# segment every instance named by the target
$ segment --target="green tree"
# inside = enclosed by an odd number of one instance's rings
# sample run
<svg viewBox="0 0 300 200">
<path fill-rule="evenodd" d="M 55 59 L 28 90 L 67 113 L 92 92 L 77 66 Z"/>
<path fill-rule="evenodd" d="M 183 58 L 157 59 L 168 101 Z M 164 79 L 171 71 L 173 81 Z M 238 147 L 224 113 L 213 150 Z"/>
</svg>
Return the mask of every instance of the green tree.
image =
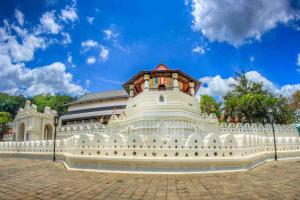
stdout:
<svg viewBox="0 0 300 200">
<path fill-rule="evenodd" d="M 3 93 L 0 93 L 0 112 L 8 112 L 12 114 L 12 117 L 15 117 L 19 108 L 24 106 L 26 100 L 24 96 L 15 96 Z"/>
<path fill-rule="evenodd" d="M 200 104 L 200 109 L 202 113 L 206 113 L 208 114 L 215 113 L 219 118 L 220 116 L 220 105 L 213 97 L 206 95 L 201 95 Z"/>
<path fill-rule="evenodd" d="M 273 109 L 274 116 L 274 120 L 276 123 L 285 124 L 290 124 L 295 122 L 296 116 L 294 111 L 288 98 L 281 96 L 274 99 L 272 106 L 271 104 L 271 109 Z"/>
<path fill-rule="evenodd" d="M 263 89 L 263 83 L 258 83 L 250 81 L 246 76 L 245 72 L 241 72 L 243 73 L 236 73 L 236 77 L 235 79 L 236 83 L 231 85 L 232 88 L 233 86 L 233 91 L 230 93 L 235 96 L 240 97 L 247 94 L 268 94 L 268 92 L 267 91 Z"/>
<path fill-rule="evenodd" d="M 297 91 L 292 95 L 291 106 L 295 113 L 296 121 L 299 122 L 300 122 L 300 90 Z"/>
<path fill-rule="evenodd" d="M 12 121 L 12 115 L 8 112 L 0 112 L 0 129 L 1 127 L 0 134 L 0 141 L 3 141 L 3 137 L 5 133 L 8 129 L 7 123 L 11 121 Z"/>
<path fill-rule="evenodd" d="M 288 99 L 281 96 L 277 97 L 263 89 L 263 83 L 255 83 L 247 79 L 244 73 L 237 73 L 236 84 L 232 84 L 233 91 L 228 93 L 223 99 L 224 100 L 223 109 L 225 121 L 226 120 L 230 122 L 255 123 L 269 123 L 270 121 L 269 110 L 272 109 L 274 117 L 274 122 L 282 124 L 293 123 L 295 119 L 294 111 L 293 110 Z"/>
<path fill-rule="evenodd" d="M 32 103 L 36 104 L 39 112 L 43 112 L 46 106 L 48 106 L 57 111 L 59 115 L 61 115 L 68 110 L 66 104 L 74 100 L 73 98 L 67 95 L 61 95 L 59 94 L 55 95 L 51 95 L 47 94 L 45 95 L 37 95 L 32 97 L 31 99 Z"/>
</svg>

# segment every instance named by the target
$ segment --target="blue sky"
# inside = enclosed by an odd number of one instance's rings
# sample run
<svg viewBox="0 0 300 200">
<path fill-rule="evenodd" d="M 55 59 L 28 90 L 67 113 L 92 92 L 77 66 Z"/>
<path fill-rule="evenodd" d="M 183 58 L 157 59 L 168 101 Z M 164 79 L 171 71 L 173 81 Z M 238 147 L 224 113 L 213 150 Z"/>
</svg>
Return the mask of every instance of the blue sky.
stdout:
<svg viewBox="0 0 300 200">
<path fill-rule="evenodd" d="M 61 1 L 55 0 L 41 1 L 37 0 L 27 1 L 7 1 L 0 5 L 0 76 L 1 80 L 0 91 L 12 94 L 21 94 L 30 96 L 41 93 L 65 93 L 75 96 L 79 96 L 87 92 L 94 92 L 121 88 L 123 83 L 140 70 L 151 69 L 161 62 L 172 68 L 179 68 L 204 83 L 198 94 L 208 94 L 219 98 L 231 89 L 229 85 L 234 82 L 233 78 L 235 72 L 244 70 L 249 78 L 254 81 L 264 82 L 266 88 L 276 94 L 289 95 L 300 87 L 300 4 L 298 0 L 280 0 L 276 1 L 258 0 L 249 1 L 235 0 L 220 1 L 216 0 L 148 1 L 144 0 L 134 1 L 113 0 L 109 1 Z"/>
</svg>

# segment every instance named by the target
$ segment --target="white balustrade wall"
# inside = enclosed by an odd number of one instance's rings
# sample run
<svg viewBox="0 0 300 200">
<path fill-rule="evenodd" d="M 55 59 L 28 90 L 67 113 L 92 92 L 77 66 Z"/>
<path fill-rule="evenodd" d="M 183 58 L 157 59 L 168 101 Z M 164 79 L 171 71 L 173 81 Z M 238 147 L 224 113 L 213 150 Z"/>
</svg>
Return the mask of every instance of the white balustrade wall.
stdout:
<svg viewBox="0 0 300 200">
<path fill-rule="evenodd" d="M 158 120 L 154 118 L 141 119 L 133 121 L 127 121 L 125 115 L 120 115 L 120 117 L 113 116 L 107 126 L 97 123 L 69 125 L 58 128 L 58 138 L 56 148 L 57 153 L 69 155 L 93 157 L 99 157 L 146 158 L 173 158 L 216 159 L 221 158 L 225 159 L 236 158 L 242 158 L 274 151 L 272 126 L 269 124 L 264 125 L 260 124 L 218 124 L 215 115 L 202 115 L 202 118 L 198 121 L 175 119 Z M 12 142 L 4 142 L 0 143 L 0 152 L 5 153 L 35 153 L 46 154 L 53 153 L 53 141 L 46 141 Z M 278 152 L 288 152 L 299 151 L 300 143 L 298 132 L 294 125 L 274 125 L 277 147 Z"/>
</svg>

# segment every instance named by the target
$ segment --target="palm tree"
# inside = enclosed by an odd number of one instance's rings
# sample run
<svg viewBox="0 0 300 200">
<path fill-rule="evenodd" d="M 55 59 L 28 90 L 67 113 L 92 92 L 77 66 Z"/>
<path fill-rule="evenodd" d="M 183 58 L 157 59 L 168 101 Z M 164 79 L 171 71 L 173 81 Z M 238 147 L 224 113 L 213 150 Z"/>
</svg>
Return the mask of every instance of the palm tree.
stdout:
<svg viewBox="0 0 300 200">
<path fill-rule="evenodd" d="M 263 83 L 261 82 L 254 82 L 248 79 L 244 71 L 240 72 L 242 73 L 237 72 L 235 73 L 236 75 L 235 81 L 237 83 L 229 85 L 234 88 L 233 89 L 232 94 L 235 96 L 240 97 L 246 94 L 256 93 L 257 94 L 267 94 L 267 91 L 263 89 Z"/>
<path fill-rule="evenodd" d="M 233 95 L 236 96 L 241 96 L 245 94 L 248 94 L 251 90 L 251 81 L 248 79 L 247 78 L 244 71 L 240 72 L 242 73 L 235 72 L 236 76 L 235 81 L 237 82 L 234 84 L 229 85 L 234 88 L 232 92 Z"/>
</svg>

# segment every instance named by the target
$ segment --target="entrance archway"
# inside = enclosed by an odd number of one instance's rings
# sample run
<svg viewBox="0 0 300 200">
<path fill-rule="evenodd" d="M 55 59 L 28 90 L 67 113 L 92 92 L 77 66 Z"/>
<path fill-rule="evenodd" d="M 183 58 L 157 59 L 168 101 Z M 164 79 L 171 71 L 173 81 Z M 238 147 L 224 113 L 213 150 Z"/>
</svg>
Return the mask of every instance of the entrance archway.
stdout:
<svg viewBox="0 0 300 200">
<path fill-rule="evenodd" d="M 53 133 L 52 126 L 48 124 L 46 126 L 45 124 L 44 133 L 44 140 L 52 140 L 52 131 Z"/>
<path fill-rule="evenodd" d="M 158 86 L 158 90 L 166 90 L 166 88 L 165 84 L 161 84 Z"/>
<path fill-rule="evenodd" d="M 17 139 L 17 141 L 24 141 L 25 129 L 25 124 L 23 123 L 21 123 L 19 127 Z"/>
</svg>

